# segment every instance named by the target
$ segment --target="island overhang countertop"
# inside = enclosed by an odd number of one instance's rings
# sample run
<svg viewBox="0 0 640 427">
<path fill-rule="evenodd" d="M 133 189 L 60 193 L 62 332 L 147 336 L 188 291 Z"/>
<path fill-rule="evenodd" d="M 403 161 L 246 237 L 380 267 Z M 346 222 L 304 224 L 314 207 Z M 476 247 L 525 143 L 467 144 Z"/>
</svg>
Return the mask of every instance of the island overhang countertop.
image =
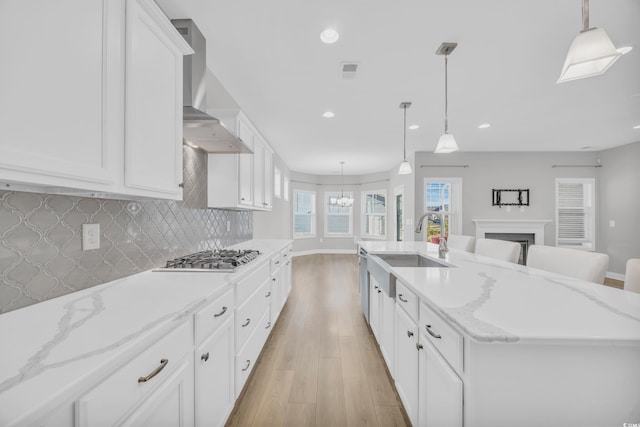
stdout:
<svg viewBox="0 0 640 427">
<path fill-rule="evenodd" d="M 613 344 L 640 345 L 640 295 L 600 284 L 593 283 L 465 252 L 451 249 L 444 260 L 438 258 L 438 246 L 424 242 L 360 241 L 358 245 L 371 255 L 387 253 L 417 253 L 446 263 L 449 268 L 399 267 L 388 267 L 390 273 L 416 293 L 421 302 L 425 303 L 467 336 L 478 342 L 573 344 Z"/>
</svg>

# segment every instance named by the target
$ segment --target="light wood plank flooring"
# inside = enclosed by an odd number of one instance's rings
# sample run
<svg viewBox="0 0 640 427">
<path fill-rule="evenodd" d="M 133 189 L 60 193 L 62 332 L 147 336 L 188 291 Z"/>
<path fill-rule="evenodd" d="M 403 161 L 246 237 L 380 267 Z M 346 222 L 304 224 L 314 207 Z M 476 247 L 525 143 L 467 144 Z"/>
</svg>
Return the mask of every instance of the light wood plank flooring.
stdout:
<svg viewBox="0 0 640 427">
<path fill-rule="evenodd" d="M 357 256 L 353 255 L 312 255 L 293 258 L 293 287 L 287 303 L 265 347 L 252 375 L 226 426 L 316 426 L 320 427 L 349 426 L 409 426 L 408 422 L 396 391 L 386 369 L 381 355 L 361 312 L 358 288 Z"/>
</svg>

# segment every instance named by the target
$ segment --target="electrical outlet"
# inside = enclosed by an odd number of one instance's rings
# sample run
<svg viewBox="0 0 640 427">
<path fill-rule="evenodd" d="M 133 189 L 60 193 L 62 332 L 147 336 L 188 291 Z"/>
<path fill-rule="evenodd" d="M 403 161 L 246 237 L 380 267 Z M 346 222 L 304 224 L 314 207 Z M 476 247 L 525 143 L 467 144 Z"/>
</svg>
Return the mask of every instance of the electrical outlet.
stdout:
<svg viewBox="0 0 640 427">
<path fill-rule="evenodd" d="M 609 223 L 610 228 L 614 228 L 615 226 L 615 220 L 610 220 Z"/>
<path fill-rule="evenodd" d="M 99 249 L 100 245 L 100 224 L 82 224 L 82 250 L 84 251 L 96 249 Z"/>
<path fill-rule="evenodd" d="M 231 222 L 229 221 L 227 221 L 226 227 L 226 231 L 229 232 L 230 232 L 231 228 Z"/>
</svg>

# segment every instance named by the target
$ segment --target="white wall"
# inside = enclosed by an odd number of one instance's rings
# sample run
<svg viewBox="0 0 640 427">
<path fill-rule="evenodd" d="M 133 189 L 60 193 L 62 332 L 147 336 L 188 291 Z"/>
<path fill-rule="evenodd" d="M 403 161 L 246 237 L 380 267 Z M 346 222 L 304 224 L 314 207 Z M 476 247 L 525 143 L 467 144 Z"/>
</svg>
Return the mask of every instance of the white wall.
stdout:
<svg viewBox="0 0 640 427">
<path fill-rule="evenodd" d="M 599 195 L 599 213 L 600 235 L 598 251 L 606 253 L 610 255 L 609 271 L 622 275 L 624 274 L 626 261 L 631 258 L 640 258 L 640 142 L 635 143 L 599 152 L 603 166 L 599 171 L 600 176 Z M 615 228 L 610 228 L 610 221 L 615 221 Z"/>
<path fill-rule="evenodd" d="M 599 154 L 592 152 L 459 152 L 448 154 L 421 153 L 416 153 L 415 196 L 415 217 L 419 218 L 424 210 L 424 177 L 461 177 L 463 190 L 462 205 L 462 234 L 475 236 L 476 229 L 472 219 L 528 219 L 551 220 L 545 229 L 545 245 L 555 245 L 555 179 L 568 177 L 597 178 L 599 169 L 594 167 L 576 168 L 553 168 L 552 165 L 595 165 Z M 492 206 L 492 189 L 530 189 L 530 206 L 526 207 L 524 213 L 514 206 L 509 213 L 506 207 Z M 431 165 L 466 165 L 469 167 L 423 167 Z M 417 234 L 416 241 L 422 237 Z"/>
</svg>

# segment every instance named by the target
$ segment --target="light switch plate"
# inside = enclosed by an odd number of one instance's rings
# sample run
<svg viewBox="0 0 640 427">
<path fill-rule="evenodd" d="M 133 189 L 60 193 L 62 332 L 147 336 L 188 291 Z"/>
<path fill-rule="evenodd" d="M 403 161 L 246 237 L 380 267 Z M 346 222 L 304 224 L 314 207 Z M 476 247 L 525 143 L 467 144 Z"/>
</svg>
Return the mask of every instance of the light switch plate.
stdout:
<svg viewBox="0 0 640 427">
<path fill-rule="evenodd" d="M 96 249 L 99 249 L 100 245 L 100 224 L 82 224 L 82 250 L 84 251 Z"/>
<path fill-rule="evenodd" d="M 609 223 L 610 228 L 614 228 L 615 226 L 615 220 L 610 220 Z"/>
</svg>

